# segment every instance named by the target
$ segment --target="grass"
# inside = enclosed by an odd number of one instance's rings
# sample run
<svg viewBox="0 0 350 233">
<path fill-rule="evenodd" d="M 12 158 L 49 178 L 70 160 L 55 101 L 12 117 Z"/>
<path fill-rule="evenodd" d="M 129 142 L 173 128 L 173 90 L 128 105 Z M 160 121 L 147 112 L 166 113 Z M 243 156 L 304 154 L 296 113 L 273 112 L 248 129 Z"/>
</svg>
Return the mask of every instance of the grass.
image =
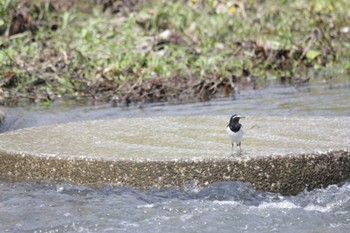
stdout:
<svg viewBox="0 0 350 233">
<path fill-rule="evenodd" d="M 293 85 L 308 82 L 328 82 L 335 79 L 349 80 L 350 66 L 350 34 L 349 30 L 350 24 L 350 2 L 345 0 L 279 1 L 258 0 L 240 1 L 235 5 L 228 1 L 221 3 L 217 1 L 143 1 L 130 6 L 106 5 L 95 5 L 87 1 L 83 3 L 76 1 L 75 5 L 67 10 L 65 5 L 58 5 L 53 2 L 37 0 L 25 4 L 8 0 L 0 3 L 0 71 L 0 95 L 4 104 L 23 98 L 48 103 L 62 97 L 103 101 L 165 101 L 172 98 L 177 99 L 183 93 L 190 98 L 203 97 L 201 93 L 208 97 L 220 94 L 233 94 L 235 86 L 248 83 L 255 88 L 263 87 L 265 80 L 289 81 Z M 18 17 L 25 19 L 19 23 Z M 157 97 L 157 91 L 161 92 Z"/>
</svg>

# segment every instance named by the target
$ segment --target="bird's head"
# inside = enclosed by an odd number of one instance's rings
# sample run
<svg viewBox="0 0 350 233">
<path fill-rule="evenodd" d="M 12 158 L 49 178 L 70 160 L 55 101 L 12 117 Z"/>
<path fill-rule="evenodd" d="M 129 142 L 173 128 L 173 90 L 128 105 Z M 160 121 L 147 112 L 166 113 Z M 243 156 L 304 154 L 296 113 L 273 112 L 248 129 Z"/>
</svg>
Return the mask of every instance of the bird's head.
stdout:
<svg viewBox="0 0 350 233">
<path fill-rule="evenodd" d="M 230 122 L 239 122 L 240 119 L 245 117 L 238 115 L 235 114 L 231 116 Z"/>
</svg>

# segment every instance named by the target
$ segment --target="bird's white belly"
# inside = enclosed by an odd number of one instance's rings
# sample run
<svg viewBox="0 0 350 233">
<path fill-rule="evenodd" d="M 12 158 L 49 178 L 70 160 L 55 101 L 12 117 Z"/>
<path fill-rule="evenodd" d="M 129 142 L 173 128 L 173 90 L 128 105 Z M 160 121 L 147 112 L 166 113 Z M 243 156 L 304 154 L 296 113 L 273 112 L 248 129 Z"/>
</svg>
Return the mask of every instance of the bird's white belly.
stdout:
<svg viewBox="0 0 350 233">
<path fill-rule="evenodd" d="M 243 135 L 243 130 L 242 126 L 241 129 L 237 132 L 232 132 L 228 126 L 226 129 L 226 130 L 231 141 L 232 142 L 236 143 L 236 144 L 240 142 L 241 142 Z"/>
</svg>

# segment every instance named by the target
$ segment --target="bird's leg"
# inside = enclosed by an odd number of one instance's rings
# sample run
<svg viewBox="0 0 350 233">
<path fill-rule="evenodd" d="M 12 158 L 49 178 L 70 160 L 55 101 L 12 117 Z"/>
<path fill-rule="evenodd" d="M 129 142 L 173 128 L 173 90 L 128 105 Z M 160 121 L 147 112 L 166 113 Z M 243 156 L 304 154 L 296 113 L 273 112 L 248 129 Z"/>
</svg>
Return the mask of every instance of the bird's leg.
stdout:
<svg viewBox="0 0 350 233">
<path fill-rule="evenodd" d="M 234 143 L 232 143 L 231 155 L 233 155 L 233 153 Z"/>
<path fill-rule="evenodd" d="M 240 149 L 240 154 L 242 151 L 241 146 L 241 142 L 239 142 L 238 145 Z"/>
</svg>

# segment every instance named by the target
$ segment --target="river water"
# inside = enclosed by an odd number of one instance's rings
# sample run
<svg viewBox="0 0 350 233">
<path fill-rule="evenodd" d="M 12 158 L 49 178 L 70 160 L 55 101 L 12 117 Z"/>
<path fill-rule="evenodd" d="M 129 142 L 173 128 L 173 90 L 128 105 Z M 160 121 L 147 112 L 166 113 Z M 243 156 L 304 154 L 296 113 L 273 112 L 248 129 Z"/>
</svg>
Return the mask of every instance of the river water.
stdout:
<svg viewBox="0 0 350 233">
<path fill-rule="evenodd" d="M 215 232 L 278 232 L 337 233 L 350 232 L 350 182 L 346 181 L 342 183 L 311 191 L 305 191 L 295 196 L 283 196 L 279 194 L 257 191 L 248 184 L 237 182 L 219 182 L 200 189 L 194 183 L 180 189 L 176 188 L 140 190 L 128 187 L 119 187 L 107 186 L 96 189 L 78 185 L 64 184 L 13 183 L 0 181 L 0 232 Z M 259 91 L 243 91 L 235 99 L 229 98 L 217 99 L 208 102 L 180 104 L 154 104 L 124 108 L 106 105 L 74 107 L 57 104 L 47 109 L 43 107 L 4 109 L 7 115 L 5 124 L 1 127 L 1 131 L 6 131 L 41 125 L 82 120 L 162 116 L 195 115 L 229 115 L 236 113 L 248 116 L 325 116 L 329 117 L 350 116 L 350 85 L 341 85 L 331 87 L 327 86 L 271 88 Z"/>
</svg>

